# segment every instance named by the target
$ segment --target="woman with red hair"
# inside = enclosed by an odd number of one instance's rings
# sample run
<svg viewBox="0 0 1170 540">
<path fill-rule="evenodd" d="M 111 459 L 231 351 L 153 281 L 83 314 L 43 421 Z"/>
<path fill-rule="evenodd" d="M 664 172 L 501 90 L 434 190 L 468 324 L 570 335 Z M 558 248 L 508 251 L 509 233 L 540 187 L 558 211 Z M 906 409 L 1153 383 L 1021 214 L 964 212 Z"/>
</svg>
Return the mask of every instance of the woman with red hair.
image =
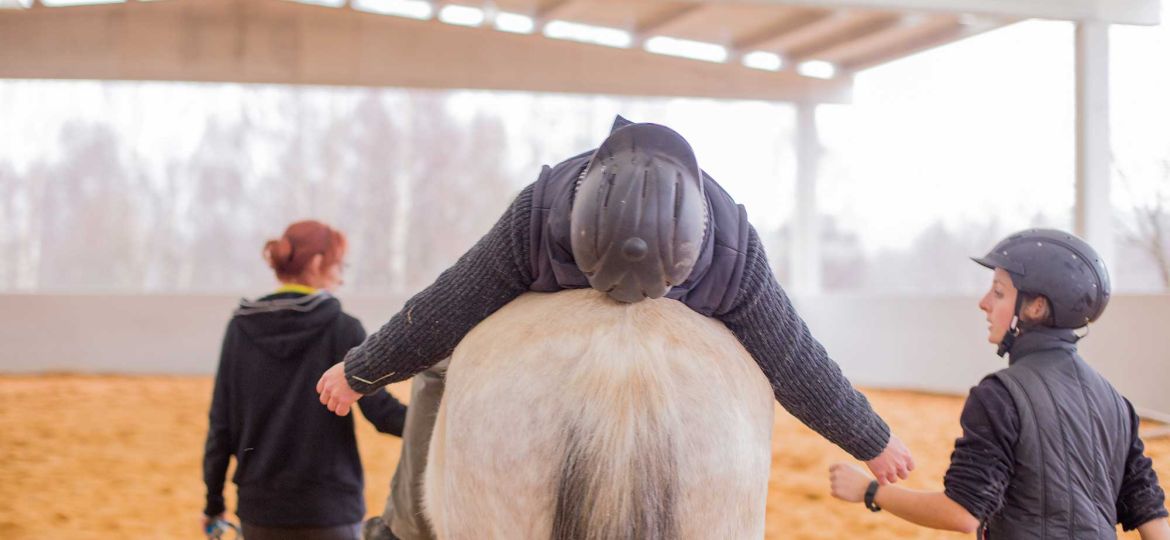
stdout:
<svg viewBox="0 0 1170 540">
<path fill-rule="evenodd" d="M 238 460 L 233 480 L 238 486 L 238 515 L 242 523 L 243 535 L 250 540 L 353 540 L 360 537 L 360 523 L 365 514 L 362 467 L 356 443 L 352 416 L 339 417 L 318 406 L 315 385 L 320 374 L 366 338 L 361 322 L 344 312 L 331 292 L 341 285 L 346 241 L 344 234 L 318 221 L 303 221 L 291 224 L 279 239 L 267 241 L 262 253 L 281 285 L 276 291 L 257 300 L 242 300 L 228 325 L 215 382 L 204 459 L 204 478 L 207 488 L 204 522 L 205 528 L 226 511 L 222 494 L 230 455 Z M 381 432 L 401 437 L 406 407 L 385 391 L 369 393 L 358 402 L 365 416 Z"/>
</svg>

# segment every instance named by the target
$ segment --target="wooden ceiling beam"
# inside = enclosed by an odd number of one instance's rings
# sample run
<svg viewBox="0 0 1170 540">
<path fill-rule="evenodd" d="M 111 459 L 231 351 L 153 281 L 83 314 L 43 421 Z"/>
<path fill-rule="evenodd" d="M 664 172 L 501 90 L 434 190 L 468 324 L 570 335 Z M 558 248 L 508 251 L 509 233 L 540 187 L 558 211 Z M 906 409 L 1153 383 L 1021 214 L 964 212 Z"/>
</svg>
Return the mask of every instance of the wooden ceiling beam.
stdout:
<svg viewBox="0 0 1170 540">
<path fill-rule="evenodd" d="M 755 70 L 733 63 L 713 63 L 548 38 L 374 14 L 351 9 L 325 8 L 280 0 L 177 0 L 161 2 L 135 2 L 132 8 L 117 3 L 80 8 L 0 11 L 0 78 L 192 81 L 449 89 L 473 89 L 641 96 L 700 97 L 826 103 L 849 102 L 852 80 L 847 76 L 832 80 L 817 80 L 792 73 Z"/>
<path fill-rule="evenodd" d="M 901 19 L 900 15 L 896 13 L 879 13 L 847 14 L 841 19 L 839 24 L 826 25 L 824 32 L 810 34 L 802 41 L 791 40 L 788 45 L 782 47 L 782 52 L 786 58 L 793 62 L 797 62 L 817 57 L 817 54 L 866 37 L 898 25 Z"/>
<path fill-rule="evenodd" d="M 833 16 L 833 11 L 816 9 L 795 9 L 762 29 L 745 36 L 736 38 L 731 45 L 736 51 L 771 50 L 776 49 L 773 45 L 783 39 L 789 34 L 809 25 L 817 23 Z"/>
</svg>

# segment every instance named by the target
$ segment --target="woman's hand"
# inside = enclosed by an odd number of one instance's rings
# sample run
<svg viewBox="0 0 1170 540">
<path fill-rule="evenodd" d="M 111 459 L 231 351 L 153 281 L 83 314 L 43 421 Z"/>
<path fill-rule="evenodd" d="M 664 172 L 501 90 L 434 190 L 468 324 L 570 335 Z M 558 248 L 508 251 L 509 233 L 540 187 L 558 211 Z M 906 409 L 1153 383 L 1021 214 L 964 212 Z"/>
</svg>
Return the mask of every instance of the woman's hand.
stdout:
<svg viewBox="0 0 1170 540">
<path fill-rule="evenodd" d="M 833 496 L 847 502 L 861 502 L 872 479 L 857 465 L 838 462 L 832 465 L 829 470 L 830 476 L 831 492 Z"/>
<path fill-rule="evenodd" d="M 224 518 L 224 514 L 222 513 L 215 516 L 209 516 L 205 514 L 201 514 L 201 530 L 205 536 L 211 531 L 212 525 L 217 521 Z"/>
<path fill-rule="evenodd" d="M 320 396 L 320 402 L 333 412 L 339 416 L 344 416 L 348 414 L 353 403 L 363 396 L 351 388 L 346 379 L 344 362 L 339 362 L 326 371 L 318 381 L 316 389 Z"/>
</svg>

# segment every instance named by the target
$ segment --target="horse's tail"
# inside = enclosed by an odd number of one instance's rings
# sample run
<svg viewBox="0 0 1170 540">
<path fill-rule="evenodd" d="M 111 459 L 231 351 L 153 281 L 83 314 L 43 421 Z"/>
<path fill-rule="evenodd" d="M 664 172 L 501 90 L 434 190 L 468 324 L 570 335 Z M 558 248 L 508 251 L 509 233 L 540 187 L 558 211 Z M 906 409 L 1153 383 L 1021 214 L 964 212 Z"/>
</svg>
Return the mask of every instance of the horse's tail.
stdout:
<svg viewBox="0 0 1170 540">
<path fill-rule="evenodd" d="M 630 423 L 610 430 L 586 420 L 570 426 L 565 443 L 561 476 L 558 482 L 551 538 L 557 540 L 635 540 L 673 539 L 678 537 L 675 511 L 678 488 L 675 453 L 669 430 L 660 428 L 654 416 L 646 410 L 637 410 L 639 403 L 635 398 L 627 411 L 621 411 L 620 419 Z"/>
<path fill-rule="evenodd" d="M 636 540 L 673 539 L 679 537 L 676 511 L 679 493 L 678 446 L 674 438 L 678 423 L 671 402 L 675 397 L 669 374 L 670 356 L 645 339 L 645 319 L 659 319 L 645 314 L 641 317 L 626 316 L 623 322 L 612 327 L 602 342 L 594 341 L 572 375 L 573 380 L 588 391 L 578 413 L 568 417 L 555 505 L 551 539 L 556 540 Z"/>
</svg>

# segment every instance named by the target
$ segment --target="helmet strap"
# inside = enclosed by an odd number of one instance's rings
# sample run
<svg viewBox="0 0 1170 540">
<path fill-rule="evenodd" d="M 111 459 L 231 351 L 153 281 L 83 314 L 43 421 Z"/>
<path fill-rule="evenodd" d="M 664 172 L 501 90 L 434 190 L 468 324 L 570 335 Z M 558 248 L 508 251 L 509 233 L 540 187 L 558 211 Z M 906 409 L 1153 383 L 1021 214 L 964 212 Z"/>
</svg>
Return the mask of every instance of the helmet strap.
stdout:
<svg viewBox="0 0 1170 540">
<path fill-rule="evenodd" d="M 1013 316 L 1009 328 L 1005 333 L 1001 340 L 997 349 L 997 355 L 1003 357 L 1009 353 L 1016 339 L 1020 333 L 1019 327 L 1020 311 L 1022 306 L 1023 296 L 1018 290 L 1017 292 Z"/>
</svg>

